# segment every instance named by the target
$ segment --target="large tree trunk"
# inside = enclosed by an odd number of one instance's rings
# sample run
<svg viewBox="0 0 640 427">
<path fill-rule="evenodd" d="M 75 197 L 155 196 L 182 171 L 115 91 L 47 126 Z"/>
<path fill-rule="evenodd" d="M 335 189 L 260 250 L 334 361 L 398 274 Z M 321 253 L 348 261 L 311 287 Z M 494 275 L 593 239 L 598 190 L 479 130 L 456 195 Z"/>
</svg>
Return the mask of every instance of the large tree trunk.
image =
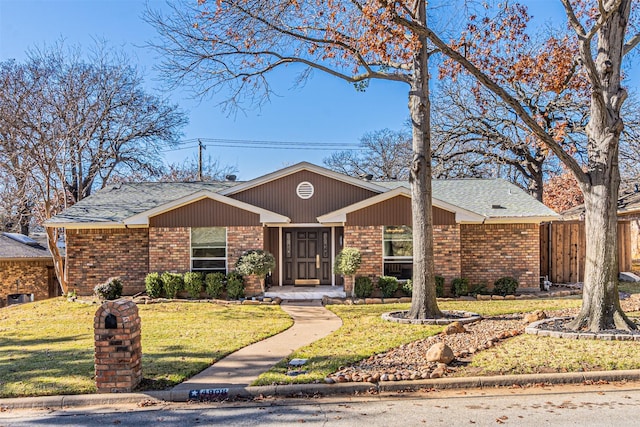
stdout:
<svg viewBox="0 0 640 427">
<path fill-rule="evenodd" d="M 433 233 L 431 167 L 429 79 L 427 42 L 425 37 L 421 37 L 421 48 L 416 52 L 413 65 L 414 71 L 412 85 L 409 96 L 409 108 L 412 122 L 413 140 L 413 157 L 410 169 L 410 175 L 412 202 L 413 240 L 413 285 L 412 302 L 408 317 L 412 319 L 421 319 L 439 317 L 443 316 L 437 305 L 435 286 L 435 277 L 433 251 Z M 419 1 L 418 17 L 426 23 L 426 5 L 424 1 Z"/>
<path fill-rule="evenodd" d="M 627 95 L 621 84 L 621 66 L 626 28 L 629 16 L 631 1 L 622 1 L 618 7 L 600 28 L 597 34 L 598 46 L 596 59 L 591 67 L 587 67 L 592 85 L 590 120 L 586 130 L 588 141 L 588 182 L 579 183 L 585 199 L 586 259 L 582 309 L 570 326 L 575 330 L 585 329 L 595 332 L 607 329 L 636 329 L 636 325 L 627 318 L 620 306 L 618 290 L 617 223 L 617 203 L 620 180 L 618 161 L 619 139 L 624 126 L 619 112 Z M 583 59 L 589 56 L 590 44 L 582 43 L 580 47 Z"/>
</svg>

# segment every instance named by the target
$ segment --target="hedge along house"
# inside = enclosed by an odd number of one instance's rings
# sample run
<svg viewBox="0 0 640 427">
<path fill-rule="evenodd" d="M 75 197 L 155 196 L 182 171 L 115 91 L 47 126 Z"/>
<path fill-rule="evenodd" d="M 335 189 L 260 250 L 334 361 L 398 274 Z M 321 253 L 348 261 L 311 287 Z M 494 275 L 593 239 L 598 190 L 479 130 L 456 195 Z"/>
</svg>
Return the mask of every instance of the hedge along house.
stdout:
<svg viewBox="0 0 640 427">
<path fill-rule="evenodd" d="M 246 182 L 151 183 L 123 184 L 106 188 L 83 200 L 47 222 L 47 227 L 63 227 L 66 231 L 66 264 L 68 285 L 80 294 L 90 294 L 94 286 L 112 276 L 121 276 L 125 285 L 125 293 L 132 294 L 144 290 L 144 277 L 148 272 L 232 271 L 241 255 L 250 249 L 264 249 L 274 254 L 277 264 L 269 279 L 273 290 L 281 286 L 315 286 L 344 295 L 351 292 L 352 281 L 333 274 L 332 267 L 336 255 L 344 247 L 356 247 L 362 252 L 363 262 L 357 276 L 393 275 L 404 280 L 411 277 L 412 258 L 410 193 L 408 182 L 372 182 L 340 174 L 315 165 L 303 162 Z M 434 245 L 436 271 L 449 283 L 456 277 L 466 277 L 473 283 L 491 284 L 500 277 L 511 276 L 519 280 L 521 289 L 538 289 L 540 265 L 539 248 L 539 223 L 555 219 L 559 216 L 515 186 L 503 180 L 468 180 L 433 181 Z M 259 279 L 247 278 L 247 296 L 260 293 Z"/>
</svg>

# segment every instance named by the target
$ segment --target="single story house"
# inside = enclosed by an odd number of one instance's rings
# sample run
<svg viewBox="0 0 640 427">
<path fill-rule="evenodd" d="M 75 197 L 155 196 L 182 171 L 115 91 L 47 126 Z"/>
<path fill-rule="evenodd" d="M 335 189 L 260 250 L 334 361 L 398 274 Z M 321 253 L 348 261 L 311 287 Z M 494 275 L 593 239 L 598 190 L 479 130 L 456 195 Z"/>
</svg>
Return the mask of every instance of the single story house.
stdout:
<svg viewBox="0 0 640 427">
<path fill-rule="evenodd" d="M 0 307 L 13 304 L 45 299 L 59 295 L 59 286 L 55 276 L 52 256 L 45 244 L 41 244 L 38 240 L 18 233 L 11 233 L 1 232 L 0 237 Z"/>
<path fill-rule="evenodd" d="M 80 294 L 90 294 L 94 286 L 112 276 L 120 276 L 124 281 L 125 293 L 132 294 L 144 290 L 144 279 L 148 272 L 232 271 L 241 255 L 250 249 L 264 249 L 274 254 L 277 264 L 270 278 L 272 288 L 289 285 L 323 285 L 342 288 L 345 293 L 351 292 L 351 279 L 334 275 L 332 267 L 336 256 L 343 247 L 356 247 L 362 252 L 363 262 L 357 274 L 376 278 L 381 275 L 393 275 L 402 279 L 410 278 L 412 270 L 411 201 L 409 182 L 375 182 L 344 175 L 309 163 L 303 162 L 245 182 L 136 183 L 108 186 L 47 221 L 46 227 L 63 227 L 66 232 L 66 261 L 68 285 Z M 460 179 L 433 181 L 434 250 L 436 270 L 449 284 L 453 278 L 466 277 L 473 283 L 485 283 L 490 286 L 500 277 L 513 276 L 519 281 L 521 290 L 539 290 L 539 226 L 541 222 L 558 219 L 558 215 L 513 184 L 500 179 Z M 259 281 L 252 277 L 247 284 L 247 296 L 260 293 Z"/>
</svg>

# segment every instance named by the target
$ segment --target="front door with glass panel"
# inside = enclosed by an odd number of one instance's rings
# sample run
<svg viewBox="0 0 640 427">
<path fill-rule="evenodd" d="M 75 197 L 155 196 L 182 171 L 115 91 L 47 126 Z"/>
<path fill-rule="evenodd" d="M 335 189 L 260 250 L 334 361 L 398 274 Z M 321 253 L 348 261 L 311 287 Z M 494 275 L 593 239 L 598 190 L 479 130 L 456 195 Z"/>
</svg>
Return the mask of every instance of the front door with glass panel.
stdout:
<svg viewBox="0 0 640 427">
<path fill-rule="evenodd" d="M 296 229 L 283 229 L 284 285 L 302 285 L 307 286 L 331 284 L 331 230 L 327 228 L 298 228 Z"/>
</svg>

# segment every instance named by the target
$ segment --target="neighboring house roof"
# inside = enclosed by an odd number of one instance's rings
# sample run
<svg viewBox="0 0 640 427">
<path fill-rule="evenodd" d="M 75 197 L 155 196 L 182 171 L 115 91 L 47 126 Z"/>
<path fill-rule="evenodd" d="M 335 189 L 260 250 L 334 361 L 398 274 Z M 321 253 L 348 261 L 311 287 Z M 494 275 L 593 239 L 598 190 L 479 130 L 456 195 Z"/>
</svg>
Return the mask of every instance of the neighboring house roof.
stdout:
<svg viewBox="0 0 640 427">
<path fill-rule="evenodd" d="M 236 200 L 229 196 L 303 170 L 313 172 L 373 191 L 377 195 L 358 203 L 318 217 L 319 222 L 339 222 L 347 213 L 399 195 L 410 197 L 410 186 L 408 182 L 370 182 L 344 175 L 306 162 L 303 162 L 246 182 L 138 183 L 121 184 L 107 187 L 74 205 L 45 223 L 48 227 L 84 228 L 138 226 L 148 225 L 150 217 L 205 198 L 209 198 L 259 214 L 263 223 L 289 223 L 288 217 Z M 539 222 L 559 219 L 559 215 L 539 202 L 515 185 L 500 179 L 455 179 L 433 181 L 433 205 L 455 213 L 458 222 Z"/>
<path fill-rule="evenodd" d="M 619 198 L 617 205 L 617 211 L 618 215 L 621 215 L 635 213 L 640 213 L 640 192 L 633 191 L 623 193 Z M 585 207 L 584 204 L 576 206 L 561 213 L 561 215 L 564 220 L 579 220 L 585 211 Z"/>
<path fill-rule="evenodd" d="M 36 241 L 24 235 L 17 233 L 8 233 L 4 232 L 0 234 L 0 260 L 6 261 L 9 260 L 18 260 L 49 259 L 51 258 L 51 254 L 47 248 Z"/>
<path fill-rule="evenodd" d="M 437 206 L 437 201 L 441 201 L 473 213 L 484 218 L 484 222 L 540 222 L 560 219 L 559 215 L 554 211 L 535 199 L 519 187 L 503 179 L 452 179 L 448 180 L 432 180 L 433 204 Z M 410 188 L 409 182 L 403 181 L 395 181 L 379 183 L 390 188 L 404 187 Z"/>
</svg>

